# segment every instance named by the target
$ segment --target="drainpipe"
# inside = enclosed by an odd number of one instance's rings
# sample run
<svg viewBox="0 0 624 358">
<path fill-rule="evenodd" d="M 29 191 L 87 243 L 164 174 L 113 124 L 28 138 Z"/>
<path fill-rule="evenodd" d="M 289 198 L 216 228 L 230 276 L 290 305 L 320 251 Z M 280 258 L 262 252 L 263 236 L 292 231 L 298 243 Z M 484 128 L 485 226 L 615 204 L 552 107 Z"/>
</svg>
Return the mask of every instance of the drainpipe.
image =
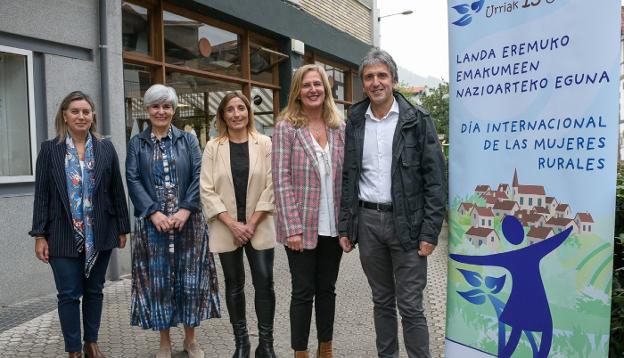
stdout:
<svg viewBox="0 0 624 358">
<path fill-rule="evenodd" d="M 100 54 L 101 103 L 100 114 L 102 131 L 105 136 L 109 137 L 111 133 L 109 113 L 108 109 L 110 104 L 109 93 L 108 53 L 107 26 L 107 14 L 106 7 L 107 0 L 99 0 L 99 32 L 100 42 L 99 46 Z"/>
<path fill-rule="evenodd" d="M 100 58 L 100 68 L 101 100 L 99 115 L 102 133 L 107 138 L 111 138 L 111 129 L 109 113 L 110 100 L 109 95 L 108 47 L 107 30 L 107 0 L 99 0 L 99 36 L 100 42 L 99 46 Z M 113 281 L 120 280 L 120 267 L 117 249 L 113 249 L 111 255 L 108 268 L 109 270 L 109 279 Z"/>
</svg>

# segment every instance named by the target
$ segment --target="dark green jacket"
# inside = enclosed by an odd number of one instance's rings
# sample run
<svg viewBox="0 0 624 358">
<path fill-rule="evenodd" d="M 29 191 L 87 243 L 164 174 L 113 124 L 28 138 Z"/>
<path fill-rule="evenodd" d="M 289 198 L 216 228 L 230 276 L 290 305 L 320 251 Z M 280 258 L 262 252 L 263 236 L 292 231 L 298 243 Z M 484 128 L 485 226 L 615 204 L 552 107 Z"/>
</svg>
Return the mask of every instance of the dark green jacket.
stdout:
<svg viewBox="0 0 624 358">
<path fill-rule="evenodd" d="M 420 240 L 436 244 L 445 214 L 446 207 L 445 174 L 445 164 L 440 144 L 431 118 L 422 108 L 414 106 L 396 91 L 394 95 L 399 107 L 399 118 L 393 139 L 392 152 L 392 185 L 391 189 L 395 232 L 405 250 L 418 249 Z M 359 210 L 359 183 L 362 166 L 363 149 L 365 129 L 365 114 L 370 102 L 368 98 L 353 106 L 347 122 L 345 134 L 345 156 L 343 169 L 342 196 L 338 229 L 340 236 L 347 236 L 353 244 L 357 243 L 357 226 Z"/>
</svg>

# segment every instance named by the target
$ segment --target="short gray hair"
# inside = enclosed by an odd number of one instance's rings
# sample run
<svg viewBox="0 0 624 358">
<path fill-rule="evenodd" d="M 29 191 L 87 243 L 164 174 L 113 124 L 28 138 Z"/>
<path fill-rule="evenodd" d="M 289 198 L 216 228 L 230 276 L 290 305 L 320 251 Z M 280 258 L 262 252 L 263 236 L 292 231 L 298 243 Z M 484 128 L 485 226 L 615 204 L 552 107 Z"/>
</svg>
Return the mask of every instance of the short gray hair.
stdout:
<svg viewBox="0 0 624 358">
<path fill-rule="evenodd" d="M 394 84 L 398 83 L 398 77 L 397 66 L 391 55 L 387 52 L 381 49 L 373 48 L 367 53 L 361 61 L 359 68 L 359 76 L 362 81 L 363 79 L 363 74 L 365 67 L 370 66 L 381 64 L 385 64 L 388 68 L 392 76 Z"/>
<path fill-rule="evenodd" d="M 160 84 L 155 84 L 148 88 L 144 95 L 144 105 L 147 109 L 150 105 L 156 104 L 169 103 L 173 106 L 174 110 L 177 108 L 178 102 L 178 98 L 175 90 L 171 87 Z"/>
</svg>

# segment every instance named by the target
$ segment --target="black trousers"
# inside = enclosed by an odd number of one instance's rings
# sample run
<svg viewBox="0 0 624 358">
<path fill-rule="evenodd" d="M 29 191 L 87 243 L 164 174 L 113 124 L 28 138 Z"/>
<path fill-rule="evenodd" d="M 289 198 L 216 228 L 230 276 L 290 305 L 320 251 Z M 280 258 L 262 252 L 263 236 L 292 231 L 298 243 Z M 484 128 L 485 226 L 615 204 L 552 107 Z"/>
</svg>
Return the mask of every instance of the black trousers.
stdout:
<svg viewBox="0 0 624 358">
<path fill-rule="evenodd" d="M 245 273 L 243 261 L 243 251 L 245 251 L 250 267 L 255 294 L 254 300 L 256 313 L 259 325 L 268 324 L 272 326 L 275 312 L 275 297 L 273 277 L 274 249 L 258 250 L 254 249 L 250 243 L 231 252 L 221 253 L 219 255 L 225 278 L 226 304 L 230 318 L 232 324 L 245 320 L 245 300 L 244 296 L 245 278 Z"/>
<path fill-rule="evenodd" d="M 335 310 L 335 285 L 337 280 L 342 252 L 337 237 L 319 236 L 317 248 L 300 252 L 286 248 L 291 275 L 292 289 L 290 309 L 291 337 L 291 348 L 296 351 L 307 351 L 310 328 L 312 309 L 314 302 L 318 342 L 332 341 Z"/>
</svg>

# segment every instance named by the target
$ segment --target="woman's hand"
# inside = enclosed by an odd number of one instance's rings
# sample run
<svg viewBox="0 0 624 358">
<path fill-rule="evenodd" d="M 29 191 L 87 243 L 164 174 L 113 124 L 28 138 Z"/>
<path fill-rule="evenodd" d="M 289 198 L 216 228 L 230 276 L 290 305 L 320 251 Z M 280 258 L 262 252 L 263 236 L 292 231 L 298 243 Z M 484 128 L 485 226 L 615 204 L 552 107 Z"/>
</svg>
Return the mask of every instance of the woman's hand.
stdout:
<svg viewBox="0 0 624 358">
<path fill-rule="evenodd" d="M 170 231 L 171 229 L 172 228 L 168 217 L 161 212 L 157 211 L 152 214 L 151 213 L 150 219 L 153 224 L 158 231 L 161 232 L 165 231 Z"/>
<path fill-rule="evenodd" d="M 45 263 L 49 263 L 49 255 L 48 244 L 47 240 L 43 237 L 37 237 L 35 243 L 35 251 L 36 257 L 40 260 Z"/>
<path fill-rule="evenodd" d="M 236 221 L 232 221 L 228 226 L 233 235 L 234 239 L 234 243 L 237 247 L 241 247 L 249 242 L 253 236 L 254 230 L 250 226 Z"/>
<path fill-rule="evenodd" d="M 302 251 L 304 251 L 302 235 L 294 235 L 289 237 L 288 236 L 286 244 L 288 248 L 294 251 L 304 252 Z"/>
<path fill-rule="evenodd" d="M 169 218 L 169 222 L 172 228 L 181 231 L 190 216 L 191 212 L 189 210 L 181 208 L 174 214 Z"/>
<path fill-rule="evenodd" d="M 125 248 L 126 244 L 127 238 L 126 234 L 120 234 L 118 238 L 119 239 L 119 243 L 118 248 L 121 249 Z"/>
</svg>

